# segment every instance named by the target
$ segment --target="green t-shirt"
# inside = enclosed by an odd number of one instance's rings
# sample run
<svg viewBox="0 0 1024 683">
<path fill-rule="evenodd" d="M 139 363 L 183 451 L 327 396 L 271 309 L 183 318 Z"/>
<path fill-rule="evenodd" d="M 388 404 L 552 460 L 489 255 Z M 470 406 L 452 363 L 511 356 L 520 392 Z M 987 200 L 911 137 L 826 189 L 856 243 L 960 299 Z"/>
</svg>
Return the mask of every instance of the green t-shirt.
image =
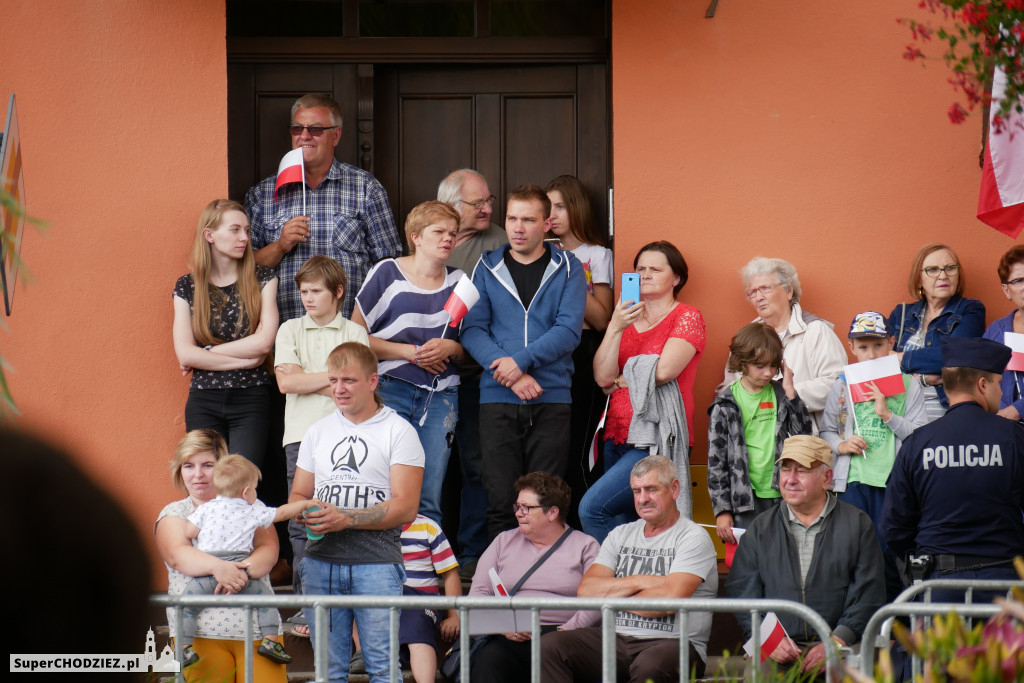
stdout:
<svg viewBox="0 0 1024 683">
<path fill-rule="evenodd" d="M 864 438 L 869 445 L 863 456 L 851 455 L 848 481 L 857 482 L 876 487 L 884 488 L 896 457 L 895 436 L 891 430 L 875 413 L 873 400 L 853 404 L 856 417 L 856 433 Z M 903 373 L 904 393 L 886 397 L 887 408 L 895 415 L 904 416 L 906 411 L 906 400 L 908 385 L 912 379 Z"/>
<path fill-rule="evenodd" d="M 750 393 L 742 385 L 740 379 L 729 385 L 732 394 L 741 411 L 748 458 L 748 472 L 754 494 L 759 498 L 778 498 L 781 494 L 771 486 L 772 482 L 775 456 L 775 433 L 778 413 L 773 386 L 769 384 L 757 393 Z"/>
</svg>

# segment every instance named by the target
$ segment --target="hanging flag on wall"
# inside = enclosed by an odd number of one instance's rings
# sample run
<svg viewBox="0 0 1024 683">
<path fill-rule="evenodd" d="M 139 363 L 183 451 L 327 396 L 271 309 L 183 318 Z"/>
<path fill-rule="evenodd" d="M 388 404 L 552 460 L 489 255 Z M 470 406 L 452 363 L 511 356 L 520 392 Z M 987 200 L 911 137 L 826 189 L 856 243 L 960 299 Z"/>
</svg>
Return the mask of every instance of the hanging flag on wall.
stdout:
<svg viewBox="0 0 1024 683">
<path fill-rule="evenodd" d="M 1024 129 L 1020 128 L 1021 119 L 1012 113 L 999 127 L 993 123 L 998 113 L 998 106 L 992 106 L 989 115 L 989 134 L 984 153 L 983 167 L 977 214 L 979 220 L 1012 238 L 1016 238 L 1024 227 Z M 1006 73 L 997 67 L 994 74 L 991 92 L 993 105 L 1002 100 L 1006 90 Z"/>
</svg>

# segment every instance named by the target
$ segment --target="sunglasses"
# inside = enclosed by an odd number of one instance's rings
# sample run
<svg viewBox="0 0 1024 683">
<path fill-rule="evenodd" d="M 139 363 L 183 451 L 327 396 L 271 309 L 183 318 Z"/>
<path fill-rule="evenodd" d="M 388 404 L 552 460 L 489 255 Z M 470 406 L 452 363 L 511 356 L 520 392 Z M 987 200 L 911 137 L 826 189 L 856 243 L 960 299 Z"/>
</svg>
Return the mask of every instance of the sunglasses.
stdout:
<svg viewBox="0 0 1024 683">
<path fill-rule="evenodd" d="M 306 126 L 293 124 L 288 127 L 292 136 L 302 136 L 303 130 L 307 130 L 311 136 L 317 138 L 323 135 L 324 132 L 331 129 L 338 128 L 338 126 Z"/>
</svg>

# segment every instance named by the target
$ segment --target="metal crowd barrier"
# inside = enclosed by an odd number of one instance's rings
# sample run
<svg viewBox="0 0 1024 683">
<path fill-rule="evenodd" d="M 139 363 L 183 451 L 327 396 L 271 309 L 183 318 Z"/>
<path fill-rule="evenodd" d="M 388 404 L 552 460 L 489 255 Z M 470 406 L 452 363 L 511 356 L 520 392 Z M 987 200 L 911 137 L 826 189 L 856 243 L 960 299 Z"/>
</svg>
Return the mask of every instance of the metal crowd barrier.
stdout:
<svg viewBox="0 0 1024 683">
<path fill-rule="evenodd" d="M 680 674 L 688 676 L 690 669 L 687 629 L 688 615 L 692 612 L 750 613 L 752 621 L 753 642 L 760 642 L 760 622 L 769 611 L 797 616 L 810 625 L 826 648 L 826 680 L 831 683 L 833 670 L 839 661 L 839 651 L 831 637 L 831 629 L 821 616 L 804 605 L 787 600 L 713 598 L 709 599 L 603 598 L 585 598 L 401 596 L 347 596 L 285 595 L 263 596 L 236 595 L 180 596 L 156 595 L 151 598 L 152 604 L 174 608 L 175 633 L 182 632 L 182 607 L 234 607 L 247 609 L 244 635 L 246 642 L 253 642 L 252 609 L 266 607 L 289 608 L 314 607 L 315 638 L 313 644 L 316 683 L 326 683 L 328 666 L 328 610 L 332 608 L 389 608 L 390 682 L 400 683 L 402 675 L 398 660 L 398 630 L 400 609 L 458 609 L 460 618 L 460 648 L 466 654 L 470 649 L 469 627 L 474 609 L 517 609 L 531 612 L 531 682 L 540 683 L 540 610 L 593 610 L 602 612 L 602 683 L 616 683 L 615 610 L 676 611 L 681 634 L 679 662 Z M 245 648 L 245 681 L 253 682 L 253 648 Z M 469 657 L 461 657 L 461 681 L 469 682 Z M 183 658 L 180 638 L 175 638 L 175 658 L 180 662 Z M 760 678 L 760 667 L 752 666 L 755 682 Z M 184 681 L 180 672 L 175 680 Z"/>
<path fill-rule="evenodd" d="M 872 675 L 875 661 L 875 648 L 889 648 L 892 621 L 897 616 L 918 617 L 929 617 L 954 611 L 965 617 L 991 617 L 999 611 L 999 607 L 991 603 L 973 603 L 974 591 L 1009 592 L 1010 587 L 1022 585 L 1021 580 L 978 580 L 956 579 L 933 579 L 914 584 L 906 589 L 891 603 L 883 606 L 870 619 L 863 634 L 859 665 L 863 674 Z M 965 601 L 956 603 L 932 603 L 933 590 L 950 590 L 965 591 Z M 912 657 L 912 673 L 920 673 L 921 664 L 918 657 Z M 911 632 L 918 630 L 918 619 L 911 619 Z M 923 602 L 913 602 L 919 597 L 923 597 Z M 874 643 L 876 647 L 867 647 L 868 643 Z"/>
</svg>

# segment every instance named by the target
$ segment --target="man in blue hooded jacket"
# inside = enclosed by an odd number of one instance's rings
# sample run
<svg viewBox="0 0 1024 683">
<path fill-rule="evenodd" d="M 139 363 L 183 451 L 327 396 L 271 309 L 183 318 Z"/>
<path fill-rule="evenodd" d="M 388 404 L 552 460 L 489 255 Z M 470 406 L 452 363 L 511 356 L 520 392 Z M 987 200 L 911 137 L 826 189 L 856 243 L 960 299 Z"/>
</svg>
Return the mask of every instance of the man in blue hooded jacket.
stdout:
<svg viewBox="0 0 1024 683">
<path fill-rule="evenodd" d="M 481 298 L 465 317 L 461 339 L 464 346 L 484 369 L 480 387 L 480 427 L 484 464 L 484 485 L 488 495 L 488 534 L 493 539 L 499 532 L 516 527 L 514 481 L 524 474 L 538 470 L 563 477 L 566 468 L 569 443 L 570 387 L 574 368 L 571 357 L 580 340 L 586 296 L 585 269 L 571 253 L 543 242 L 551 204 L 543 190 L 535 185 L 523 185 L 508 196 L 505 226 L 509 245 L 483 253 L 472 277 Z M 529 516 L 533 509 L 520 512 Z"/>
</svg>

